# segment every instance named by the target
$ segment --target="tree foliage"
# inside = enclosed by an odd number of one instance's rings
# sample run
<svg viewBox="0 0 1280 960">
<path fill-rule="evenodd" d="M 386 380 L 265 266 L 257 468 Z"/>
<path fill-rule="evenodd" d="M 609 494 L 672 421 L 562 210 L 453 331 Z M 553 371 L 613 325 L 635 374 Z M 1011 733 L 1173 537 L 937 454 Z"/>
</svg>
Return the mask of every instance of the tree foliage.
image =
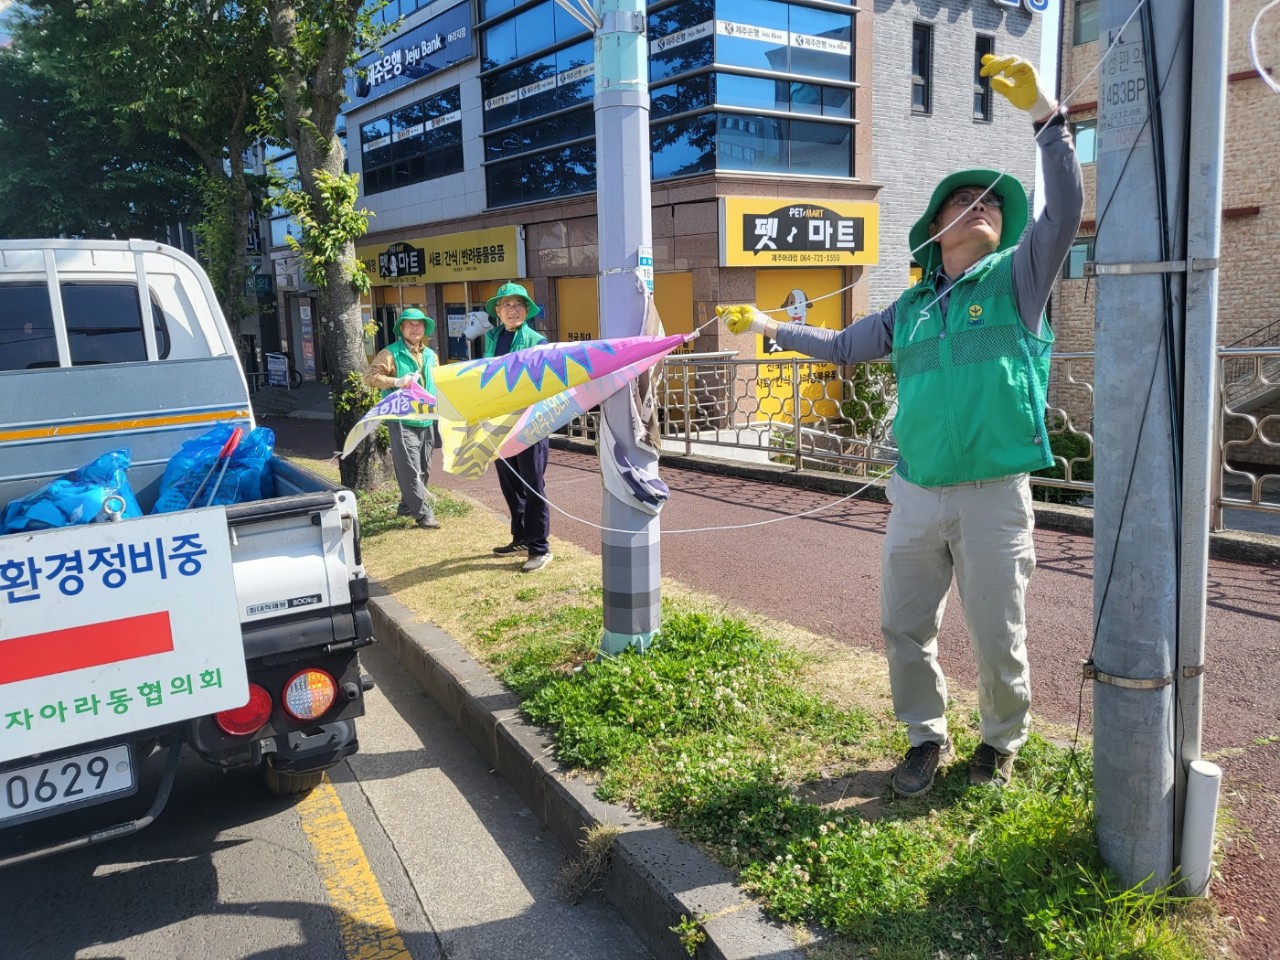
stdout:
<svg viewBox="0 0 1280 960">
<path fill-rule="evenodd" d="M 168 227 L 196 216 L 200 202 L 198 183 L 201 163 L 189 147 L 119 115 L 111 103 L 82 97 L 56 49 L 44 50 L 29 41 L 27 27 L 19 23 L 15 44 L 0 51 L 0 157 L 0 237 L 125 237 L 163 238 Z"/>
</svg>

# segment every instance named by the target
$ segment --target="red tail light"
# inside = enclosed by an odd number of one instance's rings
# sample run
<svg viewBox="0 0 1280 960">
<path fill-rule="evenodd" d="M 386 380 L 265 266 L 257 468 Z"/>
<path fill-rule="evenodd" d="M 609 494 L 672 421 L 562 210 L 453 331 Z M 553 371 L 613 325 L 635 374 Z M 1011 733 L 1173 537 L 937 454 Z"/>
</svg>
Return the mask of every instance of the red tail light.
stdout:
<svg viewBox="0 0 1280 960">
<path fill-rule="evenodd" d="M 253 682 L 249 686 L 249 701 L 242 707 L 217 713 L 214 718 L 217 725 L 226 734 L 232 736 L 246 736 L 254 733 L 266 723 L 272 711 L 272 699 L 266 689 Z"/>
</svg>

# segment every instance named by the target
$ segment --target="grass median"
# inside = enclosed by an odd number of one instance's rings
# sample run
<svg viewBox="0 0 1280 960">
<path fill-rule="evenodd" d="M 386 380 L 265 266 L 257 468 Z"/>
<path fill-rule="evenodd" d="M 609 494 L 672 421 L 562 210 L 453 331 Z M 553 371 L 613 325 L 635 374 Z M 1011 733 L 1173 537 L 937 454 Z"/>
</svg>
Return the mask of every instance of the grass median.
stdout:
<svg viewBox="0 0 1280 960">
<path fill-rule="evenodd" d="M 422 531 L 394 513 L 399 494 L 392 484 L 360 498 L 363 557 L 368 571 L 419 617 L 444 629 L 516 692 L 530 721 L 553 730 L 559 762 L 593 778 L 599 795 L 670 825 L 736 872 L 741 884 L 779 920 L 835 931 L 809 946 L 814 960 L 1011 960 L 1015 958 L 1142 958 L 1188 960 L 1221 953 L 1223 936 L 1208 903 L 1124 889 L 1102 865 L 1093 837 L 1091 759 L 1034 735 L 1018 758 L 1014 781 L 1004 789 L 970 787 L 963 761 L 941 773 L 933 791 L 922 799 L 898 799 L 889 788 L 889 775 L 907 743 L 891 712 L 883 657 L 838 646 L 798 629 L 727 607 L 720 601 L 665 581 L 661 637 L 649 654 L 596 659 L 602 623 L 599 557 L 557 540 L 554 564 L 531 576 L 517 572 L 522 559 L 493 556 L 491 549 L 509 538 L 506 519 L 463 497 L 433 490 L 441 531 Z M 949 716 L 960 758 L 977 746 L 973 701 L 959 700 Z M 697 917 L 680 937 L 695 948 Z M 309 468 L 335 476 L 329 465 L 299 460 Z"/>
</svg>

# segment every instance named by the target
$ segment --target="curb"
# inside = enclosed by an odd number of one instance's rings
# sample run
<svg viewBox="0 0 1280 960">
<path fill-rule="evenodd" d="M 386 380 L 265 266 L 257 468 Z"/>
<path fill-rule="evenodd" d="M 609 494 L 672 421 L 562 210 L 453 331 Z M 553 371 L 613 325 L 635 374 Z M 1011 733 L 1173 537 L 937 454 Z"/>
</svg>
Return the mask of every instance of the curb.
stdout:
<svg viewBox="0 0 1280 960">
<path fill-rule="evenodd" d="M 730 872 L 694 847 L 682 842 L 674 830 L 643 819 L 621 806 L 597 800 L 592 785 L 567 773 L 554 758 L 552 741 L 544 731 L 525 722 L 519 714 L 519 700 L 451 638 L 432 624 L 415 622 L 412 612 L 380 586 L 373 584 L 369 605 L 378 641 L 392 646 L 405 669 L 444 711 L 491 766 L 506 779 L 570 856 L 576 854 L 585 830 L 598 824 L 618 828 L 604 893 L 657 960 L 687 960 L 689 955 L 671 928 L 686 918 L 697 920 L 706 937 L 694 955 L 699 960 L 805 960 L 792 929 L 771 921 L 733 882 Z"/>
</svg>

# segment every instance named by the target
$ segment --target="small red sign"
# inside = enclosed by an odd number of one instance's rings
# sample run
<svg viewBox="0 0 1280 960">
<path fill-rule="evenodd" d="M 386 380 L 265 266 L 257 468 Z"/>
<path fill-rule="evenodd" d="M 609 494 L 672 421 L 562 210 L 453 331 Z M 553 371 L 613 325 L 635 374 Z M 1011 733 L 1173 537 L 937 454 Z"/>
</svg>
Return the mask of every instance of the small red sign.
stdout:
<svg viewBox="0 0 1280 960">
<path fill-rule="evenodd" d="M 0 685 L 73 671 L 173 651 L 173 637 L 168 611 L 161 611 L 127 618 L 0 640 Z"/>
</svg>

